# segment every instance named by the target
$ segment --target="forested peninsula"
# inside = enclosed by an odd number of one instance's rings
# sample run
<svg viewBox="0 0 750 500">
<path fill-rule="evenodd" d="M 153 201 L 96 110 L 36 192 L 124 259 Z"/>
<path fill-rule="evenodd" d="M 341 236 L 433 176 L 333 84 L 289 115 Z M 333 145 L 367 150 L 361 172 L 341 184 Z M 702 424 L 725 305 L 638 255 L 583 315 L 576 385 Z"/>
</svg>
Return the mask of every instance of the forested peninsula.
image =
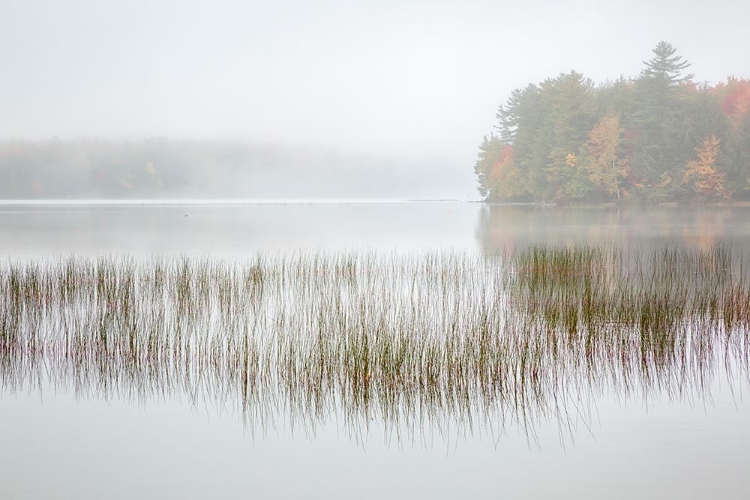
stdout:
<svg viewBox="0 0 750 500">
<path fill-rule="evenodd" d="M 598 85 L 574 71 L 513 91 L 507 102 L 498 109 L 496 131 L 482 140 L 474 169 L 480 194 L 486 201 L 552 203 L 618 203 L 705 202 L 750 200 L 750 80 L 734 77 L 714 86 L 696 83 L 693 75 L 686 72 L 690 65 L 668 42 L 659 42 L 638 78 L 624 78 Z"/>
</svg>

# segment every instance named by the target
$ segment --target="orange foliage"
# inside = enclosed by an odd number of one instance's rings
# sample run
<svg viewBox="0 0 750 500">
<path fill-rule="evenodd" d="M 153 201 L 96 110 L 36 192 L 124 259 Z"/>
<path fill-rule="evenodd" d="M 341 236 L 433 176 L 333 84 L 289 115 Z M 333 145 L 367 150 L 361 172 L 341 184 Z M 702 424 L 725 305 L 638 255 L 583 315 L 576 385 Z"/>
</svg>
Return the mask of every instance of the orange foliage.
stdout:
<svg viewBox="0 0 750 500">
<path fill-rule="evenodd" d="M 514 164 L 514 154 L 512 146 L 506 145 L 503 149 L 498 159 L 493 165 L 490 175 L 490 183 L 492 191 L 495 195 L 502 199 L 516 199 L 523 198 L 527 193 L 523 178 Z"/>
<path fill-rule="evenodd" d="M 750 80 L 730 78 L 726 84 L 720 84 L 715 88 L 719 93 L 723 95 L 722 106 L 722 110 L 736 126 L 750 110 Z"/>
<path fill-rule="evenodd" d="M 490 176 L 491 184 L 495 186 L 501 185 L 513 164 L 513 149 L 511 145 L 505 145 L 498 159 L 494 162 Z"/>
</svg>

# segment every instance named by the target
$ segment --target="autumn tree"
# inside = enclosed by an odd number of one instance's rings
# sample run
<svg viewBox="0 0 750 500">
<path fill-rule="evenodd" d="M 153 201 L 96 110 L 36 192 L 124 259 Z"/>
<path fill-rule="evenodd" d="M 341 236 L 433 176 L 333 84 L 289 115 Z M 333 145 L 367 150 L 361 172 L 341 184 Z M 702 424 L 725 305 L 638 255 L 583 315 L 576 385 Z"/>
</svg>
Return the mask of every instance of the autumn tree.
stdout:
<svg viewBox="0 0 750 500">
<path fill-rule="evenodd" d="M 725 116 L 727 116 L 735 127 L 739 125 L 750 109 L 750 80 L 740 79 L 730 77 L 726 84 L 722 83 L 716 86 L 716 91 L 721 97 L 721 109 Z"/>
<path fill-rule="evenodd" d="M 477 160 L 475 163 L 474 170 L 478 183 L 478 191 L 482 199 L 489 199 L 493 197 L 491 179 L 494 167 L 497 162 L 501 161 L 501 156 L 505 145 L 498 137 L 491 135 L 489 138 L 485 136 L 479 148 Z"/>
<path fill-rule="evenodd" d="M 527 199 L 528 193 L 525 180 L 516 166 L 514 159 L 514 151 L 512 146 L 506 144 L 503 149 L 499 158 L 494 164 L 490 177 L 491 195 L 494 199 L 509 201 L 518 201 Z"/>
<path fill-rule="evenodd" d="M 586 146 L 589 155 L 589 159 L 587 167 L 589 178 L 594 184 L 603 188 L 610 197 L 616 195 L 617 201 L 621 200 L 620 180 L 626 176 L 627 170 L 627 161 L 620 157 L 622 130 L 619 123 L 619 118 L 613 113 L 602 118 L 590 132 Z"/>
<path fill-rule="evenodd" d="M 525 199 L 527 193 L 523 177 L 515 165 L 513 147 L 496 136 L 492 135 L 483 139 L 475 166 L 475 172 L 478 182 L 478 190 L 481 197 L 486 200 L 520 200 Z"/>
<path fill-rule="evenodd" d="M 704 139 L 702 145 L 694 149 L 698 158 L 688 162 L 685 167 L 682 183 L 690 186 L 697 194 L 706 198 L 723 198 L 727 199 L 731 197 L 729 192 L 725 188 L 725 174 L 716 169 L 716 161 L 719 154 L 720 140 L 714 134 Z"/>
</svg>

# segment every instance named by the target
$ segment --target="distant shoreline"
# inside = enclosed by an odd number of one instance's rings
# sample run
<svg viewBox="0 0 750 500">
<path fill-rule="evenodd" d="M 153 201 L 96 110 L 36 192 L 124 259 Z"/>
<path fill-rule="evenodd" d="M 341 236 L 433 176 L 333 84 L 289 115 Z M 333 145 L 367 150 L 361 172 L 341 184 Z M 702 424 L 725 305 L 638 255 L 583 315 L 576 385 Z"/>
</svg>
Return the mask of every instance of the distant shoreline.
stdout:
<svg viewBox="0 0 750 500">
<path fill-rule="evenodd" d="M 4 199 L 0 201 L 0 206 L 95 206 L 99 205 L 116 206 L 139 206 L 143 205 L 156 206 L 205 205 L 338 205 L 407 204 L 430 203 L 481 203 L 481 200 L 456 199 L 165 199 L 161 200 L 157 199 Z"/>
<path fill-rule="evenodd" d="M 573 204 L 518 202 L 502 202 L 482 200 L 442 198 L 428 199 L 380 199 L 332 198 L 330 199 L 0 199 L 0 207 L 24 206 L 28 207 L 39 206 L 59 207 L 64 206 L 128 206 L 132 207 L 141 206 L 284 206 L 315 205 L 319 206 L 334 205 L 394 205 L 417 204 L 474 204 L 491 206 L 554 208 L 576 208 L 603 209 L 622 208 L 626 209 L 641 208 L 691 208 L 702 207 L 721 208 L 743 208 L 750 207 L 750 201 L 682 202 L 666 202 L 654 204 L 628 203 L 607 203 Z"/>
</svg>

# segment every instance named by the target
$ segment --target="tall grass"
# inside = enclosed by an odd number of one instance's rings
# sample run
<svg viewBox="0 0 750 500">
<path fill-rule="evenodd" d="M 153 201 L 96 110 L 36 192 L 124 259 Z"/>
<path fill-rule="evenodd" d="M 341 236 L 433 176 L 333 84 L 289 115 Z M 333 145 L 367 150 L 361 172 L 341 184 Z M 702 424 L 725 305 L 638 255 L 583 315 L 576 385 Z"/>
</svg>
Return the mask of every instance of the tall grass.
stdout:
<svg viewBox="0 0 750 500">
<path fill-rule="evenodd" d="M 397 430 L 457 424 L 465 431 L 484 423 L 521 425 L 529 431 L 538 419 L 556 419 L 564 425 L 577 404 L 605 392 L 621 396 L 663 394 L 675 397 L 704 397 L 718 369 L 738 370 L 744 383 L 749 383 L 750 290 L 744 258 L 721 246 L 707 251 L 667 248 L 646 254 L 614 247 L 532 247 L 487 258 L 447 252 L 408 256 L 367 253 L 301 253 L 286 257 L 261 256 L 244 263 L 204 258 L 168 257 L 140 260 L 124 257 L 81 258 L 11 263 L 0 269 L 0 379 L 4 387 L 16 390 L 44 382 L 107 396 L 139 397 L 185 395 L 192 400 L 210 399 L 219 404 L 234 403 L 250 424 L 264 426 L 282 413 L 295 425 L 313 425 L 335 417 L 358 429 L 375 420 Z"/>
</svg>

